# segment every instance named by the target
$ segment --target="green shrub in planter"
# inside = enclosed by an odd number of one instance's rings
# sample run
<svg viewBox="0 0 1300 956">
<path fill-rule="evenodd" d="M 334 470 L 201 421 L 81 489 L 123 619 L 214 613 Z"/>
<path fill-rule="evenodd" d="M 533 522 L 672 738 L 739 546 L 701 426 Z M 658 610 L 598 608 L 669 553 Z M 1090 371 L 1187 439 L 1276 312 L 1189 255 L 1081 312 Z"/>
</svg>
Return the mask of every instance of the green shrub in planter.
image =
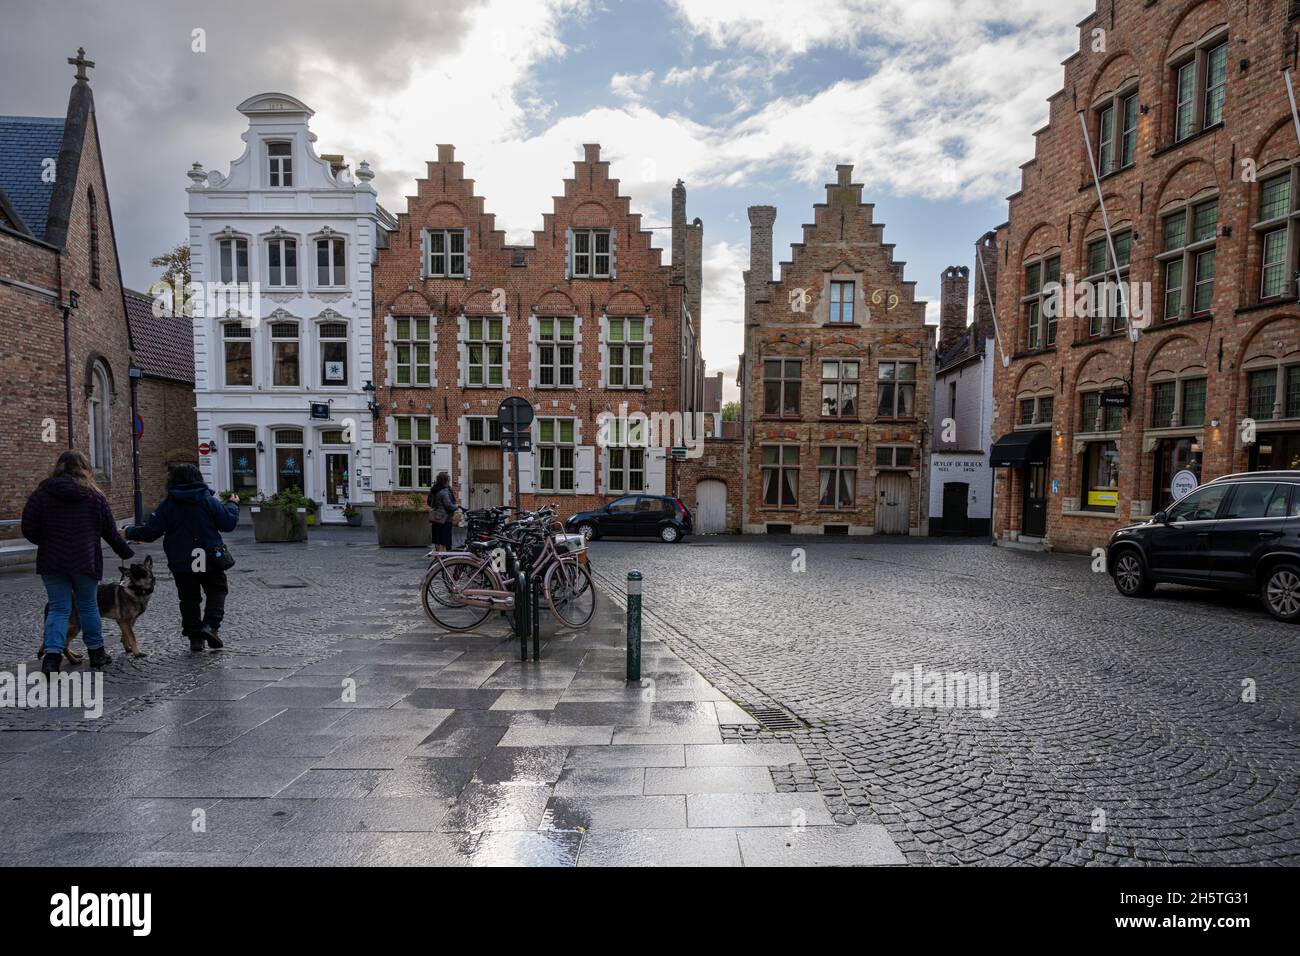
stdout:
<svg viewBox="0 0 1300 956">
<path fill-rule="evenodd" d="M 406 500 L 398 504 L 374 507 L 373 512 L 379 547 L 422 547 L 427 548 L 431 546 L 431 535 L 427 504 L 419 493 L 411 493 Z"/>
<path fill-rule="evenodd" d="M 291 488 L 267 498 L 260 497 L 254 500 L 251 511 L 255 538 L 257 542 L 306 542 L 308 535 L 308 518 L 312 512 L 308 505 L 310 501 L 296 488 Z"/>
</svg>

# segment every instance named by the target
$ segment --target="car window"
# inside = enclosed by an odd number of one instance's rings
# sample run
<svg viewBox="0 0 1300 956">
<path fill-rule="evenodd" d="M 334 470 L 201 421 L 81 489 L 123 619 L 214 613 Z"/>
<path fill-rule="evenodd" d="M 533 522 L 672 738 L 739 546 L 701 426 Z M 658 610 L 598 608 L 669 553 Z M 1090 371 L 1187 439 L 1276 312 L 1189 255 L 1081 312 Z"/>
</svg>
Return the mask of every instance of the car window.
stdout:
<svg viewBox="0 0 1300 956">
<path fill-rule="evenodd" d="M 609 507 L 612 512 L 626 514 L 635 511 L 637 498 L 631 496 L 618 499 L 611 503 Z"/>
<path fill-rule="evenodd" d="M 1194 491 L 1176 503 L 1168 510 L 1167 514 L 1169 522 L 1205 520 L 1214 520 L 1221 503 L 1232 486 L 1226 485 L 1211 485 Z"/>
<path fill-rule="evenodd" d="M 637 512 L 654 512 L 659 510 L 657 500 L 653 498 L 644 497 L 639 500 L 637 507 Z"/>
<path fill-rule="evenodd" d="M 1226 519 L 1245 519 L 1265 517 L 1277 486 L 1269 483 L 1251 482 L 1237 485 L 1234 493 L 1222 517 Z"/>
<path fill-rule="evenodd" d="M 1265 511 L 1265 517 L 1271 518 L 1288 516 L 1288 505 L 1291 494 L 1290 486 L 1280 484 L 1274 486 L 1274 492 Z"/>
</svg>

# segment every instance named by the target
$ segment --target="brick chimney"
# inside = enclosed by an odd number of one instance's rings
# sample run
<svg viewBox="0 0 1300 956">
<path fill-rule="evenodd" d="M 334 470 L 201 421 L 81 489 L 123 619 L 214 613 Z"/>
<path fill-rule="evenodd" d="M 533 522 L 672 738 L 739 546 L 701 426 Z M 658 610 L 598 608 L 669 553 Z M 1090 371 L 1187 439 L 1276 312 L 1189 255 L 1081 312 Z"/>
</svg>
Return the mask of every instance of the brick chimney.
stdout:
<svg viewBox="0 0 1300 956">
<path fill-rule="evenodd" d="M 755 302 L 767 300 L 767 284 L 772 278 L 773 227 L 777 212 L 774 206 L 757 205 L 748 207 L 748 214 L 751 226 L 749 269 L 745 271 L 746 321 L 752 321 L 752 307 Z"/>
<path fill-rule="evenodd" d="M 702 340 L 702 270 L 703 224 L 700 218 L 696 217 L 687 228 L 686 256 L 687 264 L 687 294 L 691 312 L 696 324 L 696 333 Z"/>
<path fill-rule="evenodd" d="M 686 190 L 682 180 L 678 179 L 672 190 L 671 197 L 671 275 L 673 283 L 680 284 L 686 282 L 687 254 Z"/>
<path fill-rule="evenodd" d="M 996 303 L 997 286 L 998 252 L 995 231 L 989 231 L 977 242 L 977 255 L 974 285 L 975 304 L 974 309 L 974 331 L 975 347 L 982 350 L 984 340 L 995 335 L 993 307 Z M 991 306 L 989 299 L 990 294 L 995 298 Z M 985 284 L 985 270 L 987 270 L 987 288 Z"/>
<path fill-rule="evenodd" d="M 950 266 L 941 275 L 940 317 L 938 350 L 942 355 L 956 345 L 966 330 L 969 289 L 970 268 L 963 266 Z"/>
</svg>

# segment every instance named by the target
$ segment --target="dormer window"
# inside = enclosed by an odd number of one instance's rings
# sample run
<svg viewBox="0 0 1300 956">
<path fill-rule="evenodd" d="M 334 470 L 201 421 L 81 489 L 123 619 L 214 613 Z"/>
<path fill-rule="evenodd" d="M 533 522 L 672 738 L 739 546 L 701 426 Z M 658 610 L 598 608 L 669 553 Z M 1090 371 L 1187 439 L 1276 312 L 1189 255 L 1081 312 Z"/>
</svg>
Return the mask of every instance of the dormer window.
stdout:
<svg viewBox="0 0 1300 956">
<path fill-rule="evenodd" d="M 267 144 L 268 166 L 268 182 L 271 187 L 293 187 L 293 174 L 292 151 L 291 142 L 272 142 Z"/>
</svg>

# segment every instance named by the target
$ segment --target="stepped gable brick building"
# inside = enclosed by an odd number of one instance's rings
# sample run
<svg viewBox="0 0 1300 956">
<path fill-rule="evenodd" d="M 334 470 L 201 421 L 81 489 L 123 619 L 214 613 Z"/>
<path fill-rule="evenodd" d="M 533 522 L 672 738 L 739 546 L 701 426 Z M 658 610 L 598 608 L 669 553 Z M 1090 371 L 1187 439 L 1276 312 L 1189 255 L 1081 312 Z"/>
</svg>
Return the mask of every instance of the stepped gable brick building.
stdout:
<svg viewBox="0 0 1300 956">
<path fill-rule="evenodd" d="M 684 413 L 689 437 L 702 438 L 703 372 L 700 311 L 702 224 L 686 220 L 686 190 L 679 181 L 671 196 L 671 259 L 667 266 L 597 146 L 590 144 L 528 246 L 509 245 L 450 145 L 441 145 L 376 262 L 374 344 L 377 415 L 374 459 L 375 491 L 383 501 L 427 490 L 438 471 L 448 471 L 460 503 L 483 508 L 515 501 L 510 456 L 502 451 L 495 414 L 505 396 L 522 395 L 533 404 L 532 451 L 518 456 L 523 507 L 556 501 L 565 515 L 636 493 L 674 494 L 680 482 L 679 465 L 664 446 L 667 435 L 651 443 L 644 427 L 610 426 L 604 442 L 598 432 L 603 415 Z"/>
<path fill-rule="evenodd" d="M 5 413 L 0 422 L 0 519 L 16 523 L 29 492 L 49 473 L 60 451 L 72 446 L 87 453 L 118 520 L 129 521 L 133 511 L 132 426 L 129 375 L 132 364 L 132 341 L 126 315 L 106 174 L 99 140 L 94 99 L 86 70 L 94 65 L 78 50 L 75 78 L 64 117 L 0 116 L 0 334 L 7 346 L 0 355 L 0 374 L 7 385 Z M 19 533 L 13 523 L 0 526 L 0 535 L 11 540 Z M 65 316 L 69 344 L 65 363 Z"/>
<path fill-rule="evenodd" d="M 925 534 L 927 526 L 926 473 L 932 374 L 932 336 L 925 324 L 925 303 L 914 299 L 914 283 L 904 279 L 904 263 L 893 258 L 893 246 L 883 241 L 884 226 L 873 221 L 873 206 L 862 201 L 862 186 L 852 182 L 852 165 L 840 165 L 825 202 L 814 205 L 814 222 L 803 225 L 803 242 L 793 245 L 791 261 L 781 263 L 779 279 L 771 280 L 773 206 L 750 206 L 751 261 L 745 276 L 746 304 L 745 351 L 741 361 L 742 427 L 744 439 L 743 531 L 748 532 Z"/>
<path fill-rule="evenodd" d="M 1104 544 L 1114 528 L 1160 511 L 1198 482 L 1244 470 L 1300 467 L 1300 309 L 1296 299 L 1300 263 L 1300 148 L 1284 75 L 1297 67 L 1300 33 L 1296 4 L 1275 0 L 1247 4 L 1210 0 L 1107 0 L 1079 25 L 1079 49 L 1064 64 L 1064 86 L 1050 100 L 1050 121 L 1036 133 L 1035 157 L 1023 167 L 1021 189 L 1009 199 L 1009 222 L 999 229 L 997 289 L 1000 359 L 995 382 L 996 539 L 1082 552 Z M 1084 290 L 1120 278 L 1126 296 L 1083 298 Z M 1108 242 L 1093 164 L 1111 227 Z"/>
</svg>

